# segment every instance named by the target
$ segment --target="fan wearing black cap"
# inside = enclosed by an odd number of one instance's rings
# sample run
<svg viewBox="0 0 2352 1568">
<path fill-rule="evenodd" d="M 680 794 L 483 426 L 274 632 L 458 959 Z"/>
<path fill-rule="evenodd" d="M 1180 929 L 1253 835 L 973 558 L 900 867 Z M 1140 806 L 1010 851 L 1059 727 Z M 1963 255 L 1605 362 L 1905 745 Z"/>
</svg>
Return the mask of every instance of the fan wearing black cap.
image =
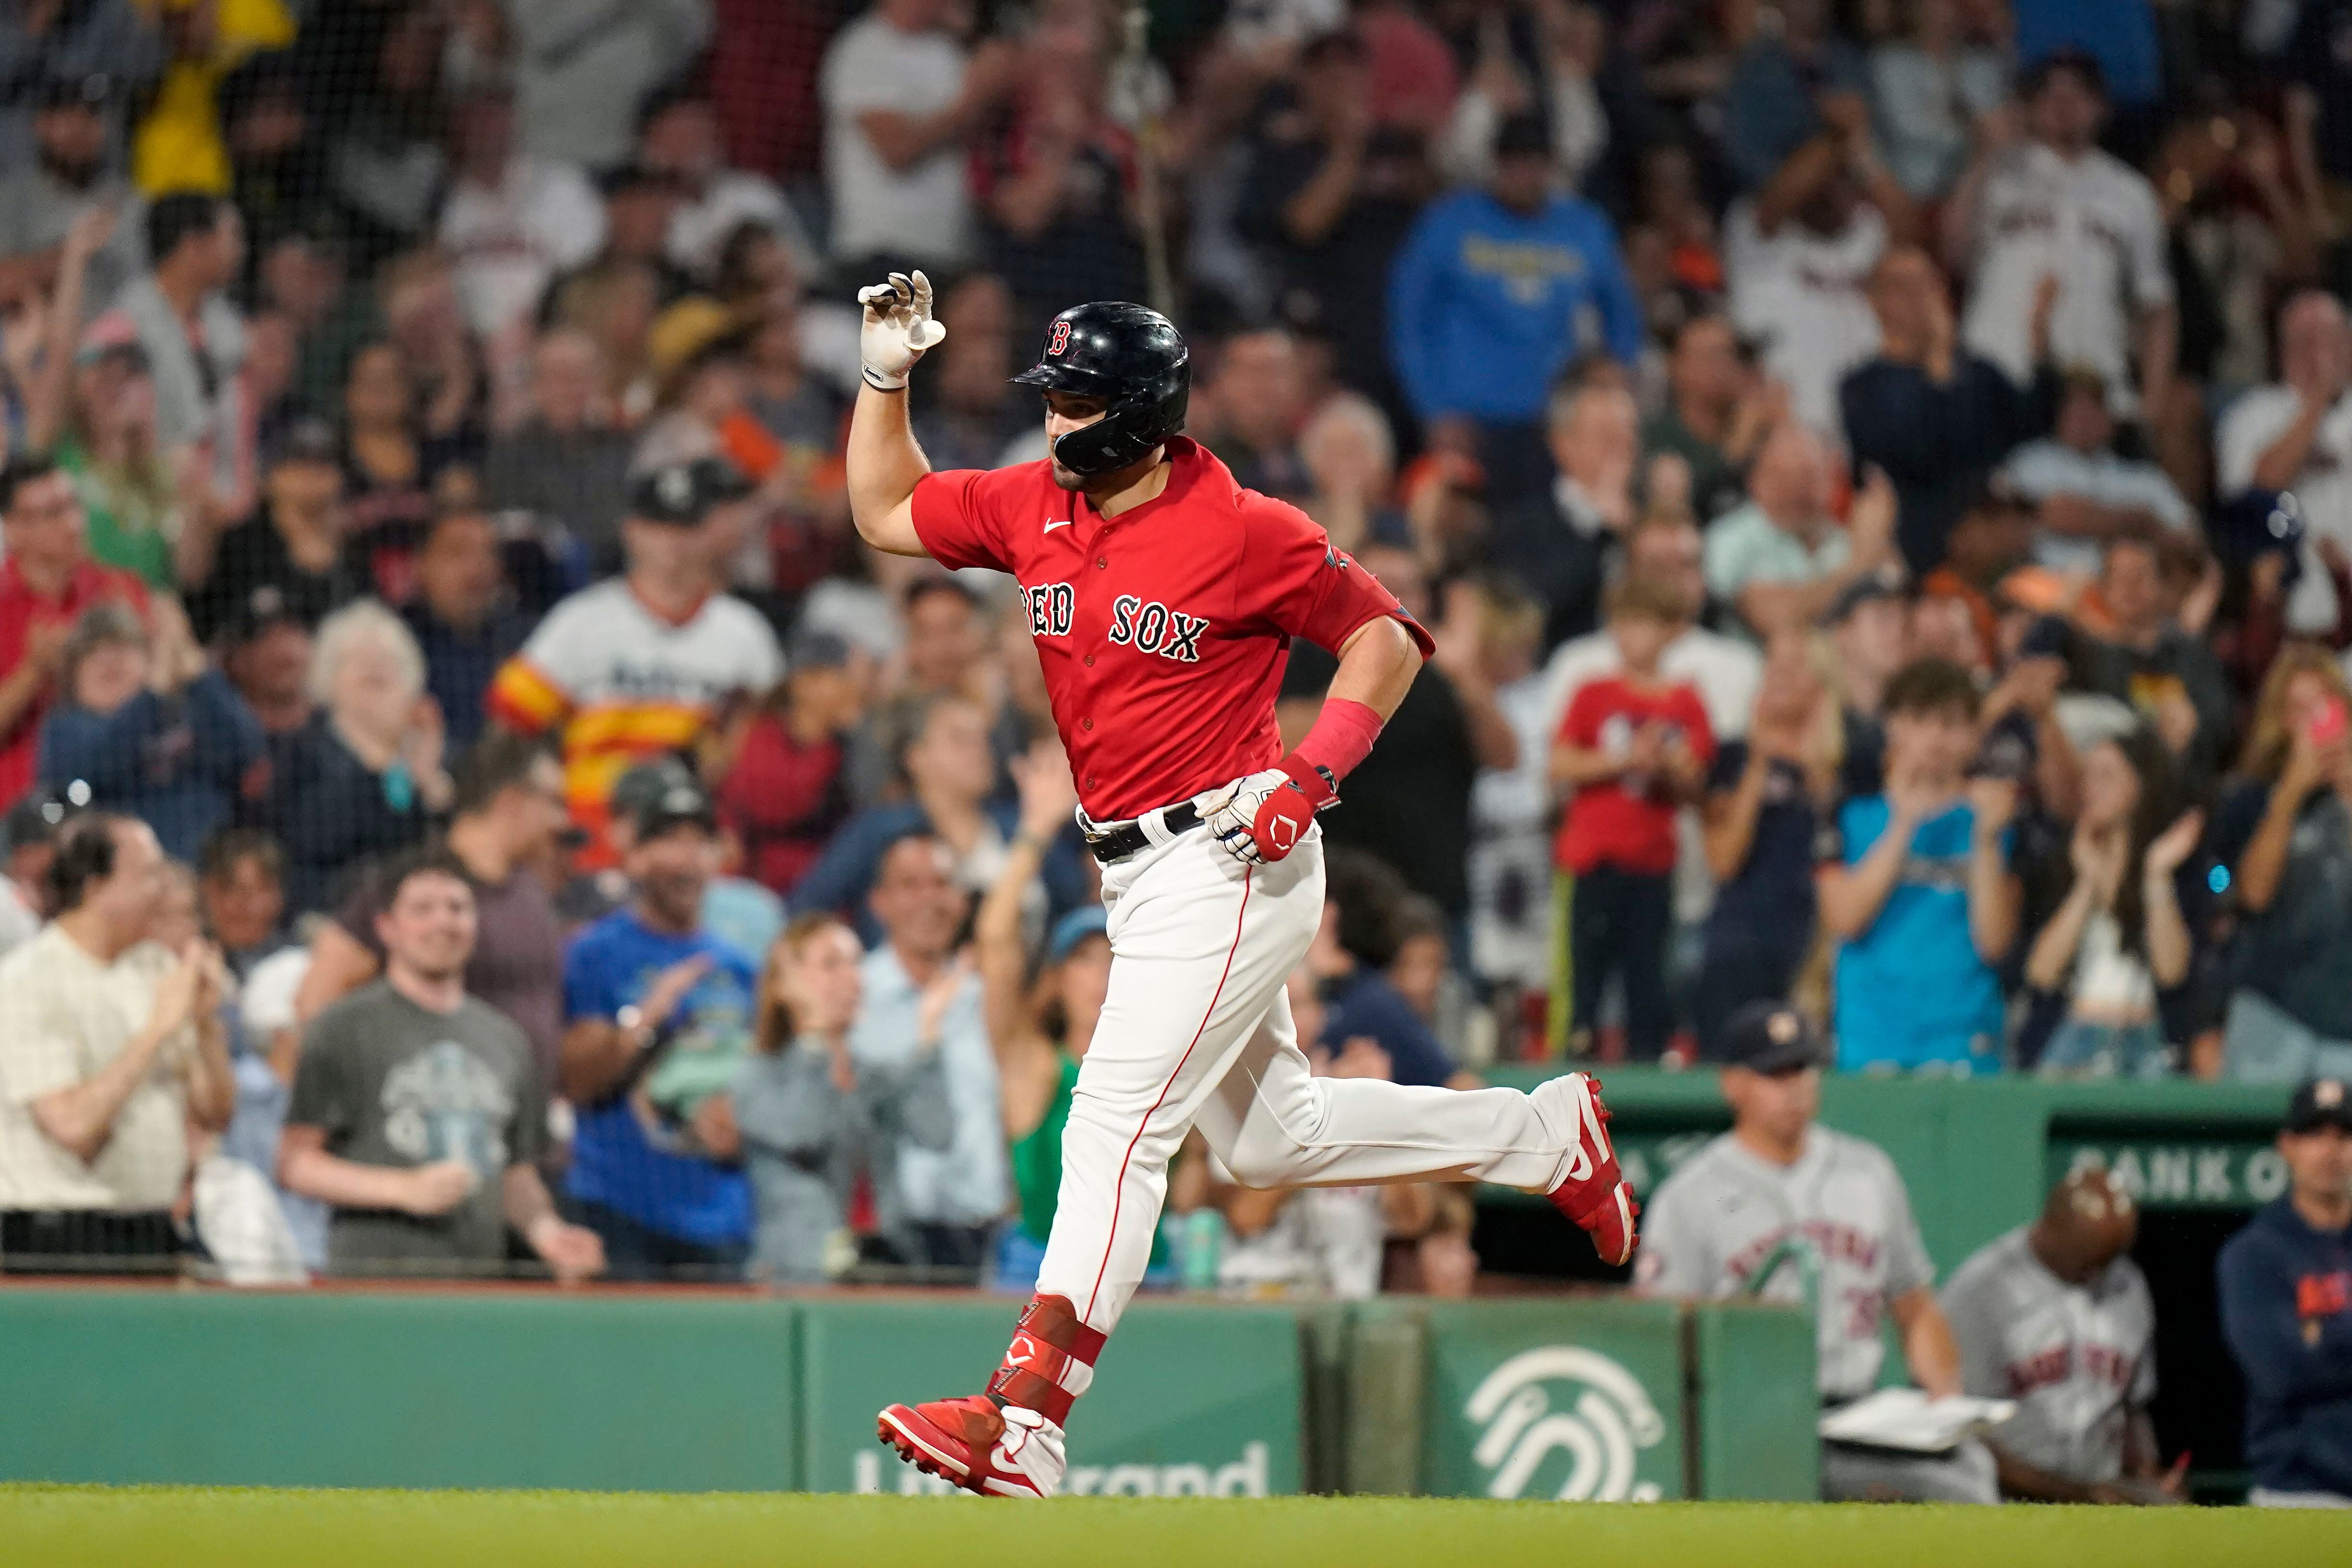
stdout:
<svg viewBox="0 0 2352 1568">
<path fill-rule="evenodd" d="M 64 800 L 42 791 L 20 799 L 0 821 L 0 954 L 33 937 L 48 913 L 48 900 L 46 889 L 49 864 L 54 858 L 58 830 L 72 810 Z"/>
<path fill-rule="evenodd" d="M 27 95 L 33 105 L 32 128 L 37 161 L 16 165 L 0 183 L 0 270 L 44 289 L 55 280 L 68 233 L 82 214 L 98 209 L 126 217 L 138 198 L 129 181 L 109 160 L 109 116 L 122 101 L 121 85 L 104 73 L 54 74 L 40 79 Z M 91 311 L 102 308 L 136 269 L 137 225 L 120 222 L 90 268 L 86 302 Z"/>
<path fill-rule="evenodd" d="M 1809 1251 L 1817 1270 L 1819 1391 L 1826 1405 L 1860 1399 L 1877 1385 L 1885 1352 L 1879 1321 L 1893 1317 L 1910 1376 L 1931 1397 L 1961 1393 L 1959 1352 L 1934 1290 L 1935 1268 L 1925 1249 L 1903 1180 L 1891 1159 L 1878 1146 L 1816 1123 L 1826 1046 L 1809 1019 L 1787 1004 L 1765 1001 L 1741 1007 L 1724 1026 L 1722 1090 L 1732 1110 L 1734 1126 L 1678 1165 L 1648 1202 L 1635 1285 L 1649 1293 L 1714 1300 L 1760 1291 L 1770 1300 L 1802 1300 L 1799 1268 L 1775 1258 L 1787 1247 Z M 1998 1501 L 1994 1460 L 1981 1444 L 1970 1442 L 1942 1457 L 1904 1458 L 1827 1443 L 1822 1455 L 1822 1495 L 1832 1500 Z"/>
<path fill-rule="evenodd" d="M 749 493 L 746 480 L 725 460 L 705 458 L 653 468 L 635 479 L 623 536 L 627 563 L 626 575 L 596 584 L 561 601 L 494 679 L 488 702 L 493 723 L 520 734 L 560 734 L 573 816 L 592 833 L 591 866 L 613 863 L 603 834 L 611 784 L 632 763 L 663 752 L 691 749 L 734 701 L 768 691 L 783 674 L 782 656 L 768 622 L 744 601 L 719 591 L 711 525 L 714 514 Z"/>
<path fill-rule="evenodd" d="M 2245 1452 L 2254 1480 L 2248 1500 L 2260 1507 L 2352 1508 L 2352 1085 L 2338 1077 L 2309 1079 L 2295 1089 L 2275 1146 L 2288 1175 L 2288 1191 L 2264 1206 L 2222 1248 L 2216 1264 L 2223 1336 L 2246 1384 Z"/>
</svg>

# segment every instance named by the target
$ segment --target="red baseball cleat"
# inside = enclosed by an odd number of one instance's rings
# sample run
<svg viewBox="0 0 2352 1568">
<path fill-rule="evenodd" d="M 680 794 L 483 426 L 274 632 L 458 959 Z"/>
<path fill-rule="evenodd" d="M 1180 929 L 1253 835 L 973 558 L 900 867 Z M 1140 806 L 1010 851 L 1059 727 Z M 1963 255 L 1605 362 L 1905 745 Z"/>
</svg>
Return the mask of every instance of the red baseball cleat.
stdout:
<svg viewBox="0 0 2352 1568">
<path fill-rule="evenodd" d="M 1051 1497 L 1059 1490 L 1066 1465 L 1062 1429 L 1044 1416 L 1017 1406 L 999 1406 L 992 1398 L 980 1395 L 909 1406 L 897 1404 L 879 1413 L 877 1436 L 908 1463 L 974 1494 L 1035 1498 Z"/>
<path fill-rule="evenodd" d="M 1581 1073 L 1570 1073 L 1541 1083 L 1530 1095 L 1546 1126 L 1564 1131 L 1570 1149 L 1565 1180 L 1547 1194 L 1557 1208 L 1591 1235 L 1596 1250 L 1604 1263 L 1619 1267 L 1631 1260 L 1637 1243 L 1636 1220 L 1639 1209 L 1624 1182 L 1606 1127 L 1611 1115 L 1601 1098 L 1599 1080 Z"/>
</svg>

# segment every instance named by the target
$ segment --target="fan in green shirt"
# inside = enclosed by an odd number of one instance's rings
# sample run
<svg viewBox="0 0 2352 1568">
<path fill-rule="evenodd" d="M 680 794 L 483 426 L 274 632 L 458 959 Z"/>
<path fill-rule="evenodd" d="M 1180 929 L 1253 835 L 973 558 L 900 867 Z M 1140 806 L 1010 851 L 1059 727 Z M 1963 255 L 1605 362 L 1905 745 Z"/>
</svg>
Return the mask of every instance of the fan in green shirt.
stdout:
<svg viewBox="0 0 2352 1568">
<path fill-rule="evenodd" d="M 71 418 L 55 450 L 56 464 L 72 478 L 85 511 L 88 549 L 94 560 L 135 573 L 153 587 L 169 590 L 176 586 L 184 516 L 171 460 L 159 448 L 156 437 L 154 387 L 144 353 L 134 342 L 117 342 L 85 350 L 74 367 Z"/>
</svg>

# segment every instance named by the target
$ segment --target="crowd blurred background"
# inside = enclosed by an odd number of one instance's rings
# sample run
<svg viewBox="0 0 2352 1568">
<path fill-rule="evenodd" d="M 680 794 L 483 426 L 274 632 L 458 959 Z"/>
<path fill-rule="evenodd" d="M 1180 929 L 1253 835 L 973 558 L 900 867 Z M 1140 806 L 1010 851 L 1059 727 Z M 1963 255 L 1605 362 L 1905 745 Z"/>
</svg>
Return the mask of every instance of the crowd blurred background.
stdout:
<svg viewBox="0 0 2352 1568">
<path fill-rule="evenodd" d="M 1293 994 L 1321 1070 L 1466 1085 L 1494 1061 L 1713 1062 L 1744 1004 L 1790 1000 L 1829 1032 L 1840 1071 L 2296 1079 L 2352 1065 L 2352 765 L 2342 649 L 2352 644 L 2352 339 L 2341 300 L 2352 200 L 2352 13 L 2328 0 L 2147 5 L 2146 0 L 1171 0 L 1131 15 L 1103 0 L 16 0 L 0 10 L 0 805 L 7 809 L 0 941 L 41 950 L 0 968 L 0 1244 L 12 1266 L 225 1253 L 263 1277 L 372 1270 L 787 1280 L 1033 1279 L 1109 948 L 1015 584 L 868 552 L 848 522 L 840 451 L 856 375 L 856 287 L 925 267 L 950 333 L 913 377 L 914 426 L 936 468 L 1042 457 L 1036 400 L 1011 384 L 1054 310 L 1097 297 L 1156 303 L 1192 344 L 1192 431 L 1248 485 L 1298 504 L 1433 630 L 1439 651 L 1334 812 L 1328 918 Z M 1479 1266 L 1460 1188 L 1260 1194 L 1180 1161 L 1161 1279 L 1258 1288 L 1471 1289 Z M 457 963 L 471 998 L 461 1024 L 372 982 Z M 1332 660 L 1298 647 L 1282 689 L 1286 733 L 1311 722 Z"/>
</svg>

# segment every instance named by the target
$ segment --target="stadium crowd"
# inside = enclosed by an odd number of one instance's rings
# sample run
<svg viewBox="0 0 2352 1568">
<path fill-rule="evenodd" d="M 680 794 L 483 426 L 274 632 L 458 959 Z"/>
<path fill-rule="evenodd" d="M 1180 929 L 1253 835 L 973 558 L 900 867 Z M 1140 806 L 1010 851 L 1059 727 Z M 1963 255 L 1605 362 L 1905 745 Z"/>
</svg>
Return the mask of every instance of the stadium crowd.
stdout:
<svg viewBox="0 0 2352 1568">
<path fill-rule="evenodd" d="M 2352 196 L 2352 56 L 2327 0 L 2192 8 L 2117 0 L 1254 0 L 1155 6 L 1144 34 L 1106 0 L 880 0 L 853 16 L 814 0 L 24 0 L 0 13 L 0 1249 L 10 1267 L 128 1266 L 202 1246 L 236 1278 L 546 1269 L 561 1279 L 931 1279 L 1027 1288 L 1054 1212 L 1061 1131 L 1107 979 L 1110 946 L 1016 584 L 868 552 L 850 527 L 841 466 L 862 283 L 927 268 L 949 335 L 913 380 L 915 428 L 939 469 L 1043 456 L 1035 401 L 1009 384 L 1055 310 L 1095 297 L 1161 303 L 1192 345 L 1192 431 L 1247 485 L 1300 505 L 1433 631 L 1438 651 L 1335 811 L 1328 918 L 1291 997 L 1320 1071 L 1454 1085 L 1496 1059 L 1753 1064 L 1756 1005 L 1793 1006 L 1843 1072 L 2305 1079 L 2352 1070 L 2352 329 L 2342 302 Z M 1469 1290 L 1478 1268 L 1460 1188 L 1255 1193 L 1201 1156 L 1181 1161 L 1160 1279 L 1257 1289 Z M 2101 1276 L 2119 1243 L 2054 1203 L 2036 1254 L 2070 1280 Z M 1286 734 L 1311 723 L 1332 659 L 1300 645 L 1282 688 Z M 1924 1258 L 1881 1283 L 1891 1308 L 1934 1276 Z M 2327 1101 L 2294 1135 L 2352 1127 Z"/>
</svg>

